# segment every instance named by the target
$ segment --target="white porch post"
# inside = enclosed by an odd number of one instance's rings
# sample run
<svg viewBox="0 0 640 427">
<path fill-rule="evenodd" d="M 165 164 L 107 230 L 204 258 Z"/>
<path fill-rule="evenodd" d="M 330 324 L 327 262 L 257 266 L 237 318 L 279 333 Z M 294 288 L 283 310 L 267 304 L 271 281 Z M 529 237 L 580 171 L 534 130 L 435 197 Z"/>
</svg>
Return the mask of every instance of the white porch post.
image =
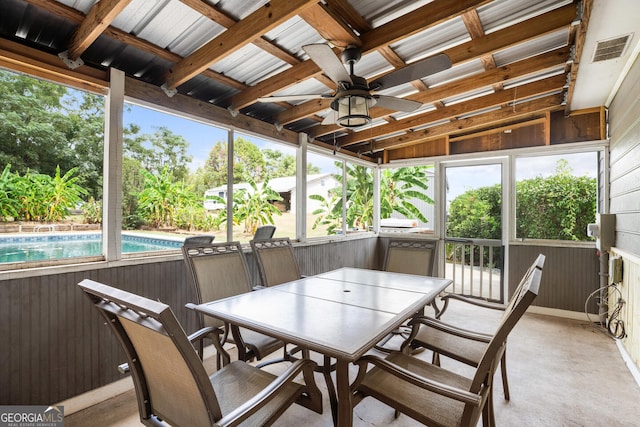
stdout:
<svg viewBox="0 0 640 427">
<path fill-rule="evenodd" d="M 122 256 L 121 232 L 122 226 L 122 162 L 123 140 L 123 122 L 125 79 L 125 73 L 119 70 L 110 68 L 110 85 L 105 104 L 104 158 L 103 171 L 103 220 L 102 224 L 103 252 L 107 261 L 119 260 Z"/>
</svg>

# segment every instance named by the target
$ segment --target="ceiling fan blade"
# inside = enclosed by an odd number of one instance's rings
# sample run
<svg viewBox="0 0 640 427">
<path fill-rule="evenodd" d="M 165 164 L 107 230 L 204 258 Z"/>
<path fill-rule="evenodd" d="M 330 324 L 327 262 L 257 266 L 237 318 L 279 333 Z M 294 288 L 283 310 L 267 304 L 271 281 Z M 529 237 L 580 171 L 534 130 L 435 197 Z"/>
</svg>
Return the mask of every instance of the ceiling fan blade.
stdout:
<svg viewBox="0 0 640 427">
<path fill-rule="evenodd" d="M 337 112 L 334 110 L 330 110 L 329 112 L 321 123 L 323 125 L 332 125 L 337 123 Z"/>
<path fill-rule="evenodd" d="M 331 95 L 315 94 L 302 94 L 298 95 L 287 95 L 277 96 L 261 97 L 257 99 L 260 102 L 270 102 L 291 101 L 299 101 L 311 99 L 329 98 L 333 97 Z"/>
<path fill-rule="evenodd" d="M 302 48 L 330 79 L 337 83 L 342 81 L 352 83 L 351 77 L 340 60 L 335 54 L 329 45 L 325 44 L 310 44 L 302 47 Z"/>
<path fill-rule="evenodd" d="M 410 82 L 436 73 L 451 68 L 452 63 L 449 57 L 445 54 L 441 53 L 424 59 L 411 64 L 403 68 L 399 69 L 371 82 L 370 86 L 372 90 L 379 90 L 388 88 Z"/>
<path fill-rule="evenodd" d="M 392 109 L 398 111 L 407 112 L 411 112 L 416 110 L 422 106 L 423 104 L 419 102 L 411 100 L 389 96 L 377 95 L 373 95 L 376 100 L 376 106 L 388 109 Z"/>
</svg>

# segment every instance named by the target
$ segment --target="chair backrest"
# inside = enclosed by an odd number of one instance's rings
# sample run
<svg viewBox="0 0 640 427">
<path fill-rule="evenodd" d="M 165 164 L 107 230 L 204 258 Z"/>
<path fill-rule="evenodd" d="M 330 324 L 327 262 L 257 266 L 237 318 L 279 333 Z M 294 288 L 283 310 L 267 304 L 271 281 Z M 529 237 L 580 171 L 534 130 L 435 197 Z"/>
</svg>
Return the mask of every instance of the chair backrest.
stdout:
<svg viewBox="0 0 640 427">
<path fill-rule="evenodd" d="M 252 289 L 250 276 L 246 260 L 239 242 L 227 242 L 223 243 L 210 243 L 206 244 L 196 243 L 189 244 L 185 243 L 182 247 L 183 256 L 193 285 L 196 299 L 195 303 L 199 304 L 233 296 L 248 292 Z M 208 326 L 221 327 L 223 322 L 210 316 L 200 316 L 200 327 Z"/>
<path fill-rule="evenodd" d="M 272 238 L 276 228 L 274 225 L 266 224 L 268 225 L 263 225 L 258 227 L 254 235 L 253 240 L 256 241 L 267 240 Z"/>
<path fill-rule="evenodd" d="M 434 268 L 437 244 L 436 240 L 415 240 L 411 239 L 401 240 L 392 239 L 389 243 L 383 267 L 385 271 L 411 274 L 427 276 L 432 276 Z"/>
<path fill-rule="evenodd" d="M 486 380 L 490 380 L 489 375 L 494 372 L 502 356 L 508 335 L 538 295 L 542 274 L 542 267 L 544 263 L 544 256 L 541 255 L 528 270 L 523 277 L 518 287 L 519 292 L 514 295 L 506 309 L 503 317 L 494 335 L 487 347 L 478 365 L 471 387 L 471 392 L 478 392 Z"/>
<path fill-rule="evenodd" d="M 524 289 L 527 285 L 527 278 L 532 274 L 533 270 L 537 269 L 541 271 L 543 270 L 544 265 L 546 257 L 540 253 L 536 259 L 528 269 L 521 280 L 519 284 L 514 291 L 510 298 L 504 313 L 503 318 L 507 316 L 512 309 L 513 311 L 513 305 L 516 304 L 519 299 L 522 298 L 522 293 L 526 291 Z"/>
<path fill-rule="evenodd" d="M 208 244 L 213 242 L 216 236 L 212 235 L 197 235 L 195 236 L 190 236 L 185 238 L 184 243 L 185 244 Z"/>
<path fill-rule="evenodd" d="M 286 237 L 259 241 L 253 240 L 250 243 L 258 264 L 262 286 L 272 286 L 291 281 L 301 278 L 299 267 L 296 259 L 290 239 Z"/>
<path fill-rule="evenodd" d="M 182 328 L 168 305 L 90 280 L 83 280 L 79 285 L 105 319 L 107 323 L 116 335 L 128 359 L 136 392 L 141 420 L 144 424 L 153 423 L 150 419 L 156 416 L 172 425 L 209 426 L 221 418 L 220 406 L 207 374 L 197 354 Z"/>
</svg>

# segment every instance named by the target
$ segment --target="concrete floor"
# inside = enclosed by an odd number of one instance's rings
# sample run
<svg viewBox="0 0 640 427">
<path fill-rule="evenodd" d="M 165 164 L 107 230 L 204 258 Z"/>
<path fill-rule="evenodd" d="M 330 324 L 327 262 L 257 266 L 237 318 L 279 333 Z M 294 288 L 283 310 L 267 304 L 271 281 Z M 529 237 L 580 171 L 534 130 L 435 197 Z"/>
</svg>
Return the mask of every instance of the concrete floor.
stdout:
<svg viewBox="0 0 640 427">
<path fill-rule="evenodd" d="M 585 322 L 535 314 L 526 314 L 510 335 L 507 353 L 508 374 L 512 400 L 508 402 L 503 399 L 502 384 L 499 375 L 495 378 L 495 391 L 496 424 L 503 426 L 640 426 L 640 388 L 625 364 L 614 341 L 597 327 Z M 134 393 L 133 390 L 64 418 L 66 427 L 86 426 L 99 427 L 140 425 Z M 354 409 L 354 426 L 415 426 L 419 424 L 403 414 L 395 420 L 392 409 L 368 397 Z M 453 301 L 444 317 L 448 322 L 490 331 L 499 314 Z M 328 400 L 325 393 L 324 414 L 320 415 L 294 405 L 281 417 L 276 426 L 332 426 Z M 443 358 L 442 366 L 464 373 L 472 372 L 469 367 Z M 321 390 L 326 385 L 319 374 L 316 379 Z M 430 360 L 430 352 L 424 351 L 418 357 Z M 283 367 L 276 365 L 267 368 L 275 372 Z"/>
</svg>

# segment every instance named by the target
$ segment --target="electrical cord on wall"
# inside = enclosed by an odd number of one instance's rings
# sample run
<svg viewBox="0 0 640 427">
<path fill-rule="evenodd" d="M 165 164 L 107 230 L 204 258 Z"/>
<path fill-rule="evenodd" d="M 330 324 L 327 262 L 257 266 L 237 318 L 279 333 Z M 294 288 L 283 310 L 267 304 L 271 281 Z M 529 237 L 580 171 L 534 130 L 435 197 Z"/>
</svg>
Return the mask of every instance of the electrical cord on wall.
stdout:
<svg viewBox="0 0 640 427">
<path fill-rule="evenodd" d="M 605 325 L 600 322 L 600 326 L 608 332 L 614 339 L 621 339 L 627 336 L 624 325 L 624 321 L 620 319 L 620 315 L 624 302 L 622 295 L 616 284 L 612 283 L 612 284 L 599 288 L 592 292 L 587 298 L 585 302 L 585 313 L 588 319 L 592 324 L 597 322 L 592 322 L 587 309 L 589 301 L 597 294 L 604 290 L 607 291 L 605 298 L 606 299 L 599 304 L 608 306 L 609 293 L 608 292 L 609 288 L 613 288 L 618 296 L 616 303 L 609 316 Z"/>
</svg>

